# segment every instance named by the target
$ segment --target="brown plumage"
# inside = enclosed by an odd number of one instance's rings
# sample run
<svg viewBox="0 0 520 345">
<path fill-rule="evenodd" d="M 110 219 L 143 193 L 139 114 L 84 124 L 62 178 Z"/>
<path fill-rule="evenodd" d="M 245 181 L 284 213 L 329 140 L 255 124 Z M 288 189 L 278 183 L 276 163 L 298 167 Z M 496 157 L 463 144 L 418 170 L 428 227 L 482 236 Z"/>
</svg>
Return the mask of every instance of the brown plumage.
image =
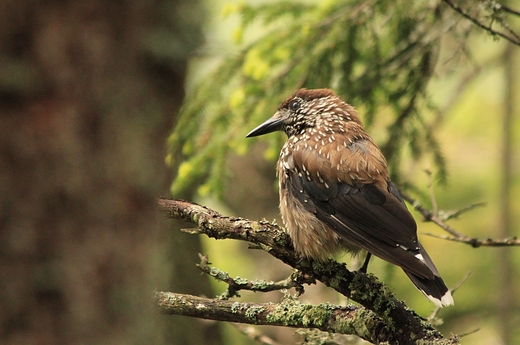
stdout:
<svg viewBox="0 0 520 345">
<path fill-rule="evenodd" d="M 343 101 L 329 89 L 300 89 L 282 103 L 273 117 L 249 133 L 248 137 L 256 136 L 282 129 L 289 137 L 282 149 L 277 167 L 280 190 L 280 210 L 286 228 L 292 239 L 296 251 L 304 256 L 324 261 L 338 251 L 346 250 L 355 253 L 362 249 L 402 268 L 416 286 L 438 306 L 453 304 L 452 297 L 429 256 L 418 241 L 416 224 L 395 187 L 390 180 L 386 160 L 374 141 L 364 130 L 360 119 L 354 108 Z"/>
</svg>

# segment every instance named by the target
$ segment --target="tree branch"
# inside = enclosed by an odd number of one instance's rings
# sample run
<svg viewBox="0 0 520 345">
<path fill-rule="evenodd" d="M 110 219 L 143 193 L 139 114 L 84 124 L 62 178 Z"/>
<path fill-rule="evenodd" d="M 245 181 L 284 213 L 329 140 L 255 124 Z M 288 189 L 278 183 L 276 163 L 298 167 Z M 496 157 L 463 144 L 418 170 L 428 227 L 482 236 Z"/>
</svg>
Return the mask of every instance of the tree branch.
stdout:
<svg viewBox="0 0 520 345">
<path fill-rule="evenodd" d="M 460 14 L 465 18 L 469 20 L 479 27 L 487 31 L 493 35 L 501 37 L 507 40 L 516 45 L 520 45 L 520 37 L 514 32 L 510 29 L 508 29 L 508 33 L 501 32 L 496 30 L 491 27 L 493 20 L 489 26 L 483 23 L 476 18 L 472 16 L 466 11 L 450 0 L 442 0 L 446 3 L 454 10 Z M 516 15 L 518 15 L 518 11 L 512 9 L 498 4 L 497 10 L 503 10 L 506 12 Z"/>
<path fill-rule="evenodd" d="M 483 204 L 476 204 L 468 206 L 458 211 L 446 213 L 445 217 L 442 217 L 427 209 L 418 201 L 407 194 L 401 191 L 401 194 L 405 200 L 411 204 L 422 216 L 425 222 L 432 222 L 440 227 L 452 236 L 434 235 L 436 234 L 426 233 L 426 235 L 446 240 L 468 244 L 475 248 L 483 246 L 492 247 L 515 246 L 520 246 L 520 240 L 516 237 L 501 239 L 483 239 L 473 238 L 459 232 L 445 222 L 445 220 L 453 218 L 463 213 L 482 205 Z"/>
<path fill-rule="evenodd" d="M 372 343 L 379 343 L 391 340 L 393 337 L 392 333 L 378 316 L 364 308 L 360 308 L 353 306 L 343 307 L 326 304 L 313 305 L 300 303 L 290 298 L 286 298 L 280 304 L 264 303 L 257 303 L 225 301 L 169 292 L 156 292 L 155 296 L 157 304 L 162 313 L 172 315 L 182 315 L 214 320 L 261 325 L 282 326 L 300 328 L 312 328 L 344 334 L 355 334 Z"/>
<path fill-rule="evenodd" d="M 251 242 L 256 244 L 276 258 L 310 276 L 357 302 L 369 310 L 362 309 L 364 314 L 372 310 L 381 320 L 384 327 L 377 329 L 380 334 L 387 334 L 387 341 L 391 344 L 415 344 L 419 340 L 432 343 L 457 344 L 459 339 L 446 339 L 428 323 L 410 309 L 401 301 L 397 300 L 386 286 L 379 281 L 375 276 L 358 272 L 350 272 L 345 265 L 332 260 L 325 262 L 303 259 L 294 252 L 289 236 L 276 225 L 265 221 L 252 221 L 241 218 L 223 216 L 217 212 L 202 206 L 181 200 L 159 199 L 159 206 L 171 218 L 182 219 L 198 226 L 188 232 L 195 234 L 203 234 L 216 239 L 233 239 Z M 353 333 L 365 338 L 364 334 Z M 361 318 L 358 322 L 367 323 Z M 337 329 L 327 329 L 333 332 Z M 197 316 L 189 314 L 182 315 Z M 378 335 L 377 340 L 382 336 Z"/>
<path fill-rule="evenodd" d="M 228 273 L 217 268 L 208 266 L 208 261 L 207 256 L 199 255 L 202 261 L 197 266 L 202 272 L 211 276 L 218 280 L 228 284 L 228 289 L 218 297 L 221 299 L 228 299 L 235 296 L 239 297 L 238 291 L 243 290 L 247 290 L 257 292 L 267 292 L 293 288 L 301 295 L 304 291 L 303 284 L 315 284 L 315 279 L 305 275 L 301 272 L 296 270 L 287 278 L 281 281 L 276 282 L 261 280 L 250 280 L 243 278 L 232 278 Z"/>
<path fill-rule="evenodd" d="M 505 12 L 512 14 L 516 16 L 520 16 L 520 11 L 513 9 L 503 4 L 500 4 L 500 9 L 504 11 Z"/>
<path fill-rule="evenodd" d="M 461 237 L 457 237 L 438 235 L 430 233 L 425 233 L 425 235 L 433 237 L 450 241 L 463 243 L 468 244 L 475 248 L 481 247 L 499 247 L 516 246 L 520 246 L 520 240 L 516 237 L 507 238 L 501 239 L 493 239 L 489 238 L 487 239 L 483 239 L 473 238 L 465 236 Z"/>
</svg>

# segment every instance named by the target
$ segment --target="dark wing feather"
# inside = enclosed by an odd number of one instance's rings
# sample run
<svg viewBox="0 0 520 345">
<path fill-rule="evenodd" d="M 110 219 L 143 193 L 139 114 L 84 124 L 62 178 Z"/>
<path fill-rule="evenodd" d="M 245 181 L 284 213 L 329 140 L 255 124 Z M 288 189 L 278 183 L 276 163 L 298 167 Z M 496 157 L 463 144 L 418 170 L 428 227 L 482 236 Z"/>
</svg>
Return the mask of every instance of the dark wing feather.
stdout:
<svg viewBox="0 0 520 345">
<path fill-rule="evenodd" d="M 290 192 L 299 199 L 307 210 L 314 213 L 316 217 L 331 227 L 336 233 L 349 242 L 365 249 L 371 253 L 385 260 L 395 264 L 420 277 L 431 279 L 437 274 L 435 267 L 417 259 L 416 254 L 424 255 L 420 248 L 416 233 L 416 224 L 413 218 L 404 205 L 393 193 L 381 189 L 374 184 L 360 184 L 352 185 L 345 182 L 316 182 L 315 179 L 297 172 L 302 170 L 297 168 L 289 172 L 287 181 Z"/>
</svg>

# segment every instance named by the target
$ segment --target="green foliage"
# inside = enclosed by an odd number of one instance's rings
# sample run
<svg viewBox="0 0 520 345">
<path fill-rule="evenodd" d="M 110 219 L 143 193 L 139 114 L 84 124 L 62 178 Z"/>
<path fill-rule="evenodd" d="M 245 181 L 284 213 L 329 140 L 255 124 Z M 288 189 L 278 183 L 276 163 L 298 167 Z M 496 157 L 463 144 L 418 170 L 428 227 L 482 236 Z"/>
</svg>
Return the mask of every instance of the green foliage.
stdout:
<svg viewBox="0 0 520 345">
<path fill-rule="evenodd" d="M 410 144 L 412 158 L 417 159 L 425 154 L 431 155 L 436 168 L 437 177 L 442 181 L 445 175 L 445 165 L 439 146 L 430 130 L 431 115 L 430 102 L 426 89 L 435 64 L 440 39 L 455 28 L 458 17 L 444 5 L 427 1 L 385 1 L 338 0 L 311 2 L 281 1 L 254 6 L 245 4 L 226 7 L 226 14 L 239 14 L 242 23 L 235 32 L 235 39 L 240 43 L 253 23 L 262 27 L 262 34 L 238 53 L 228 57 L 209 75 L 189 92 L 175 128 L 169 139 L 169 154 L 166 162 L 179 168 L 171 190 L 173 195 L 178 195 L 189 187 L 200 183 L 199 194 L 221 194 L 226 178 L 226 159 L 232 153 L 244 155 L 256 140 L 244 139 L 247 133 L 274 113 L 279 103 L 300 87 L 313 88 L 329 87 L 351 104 L 360 108 L 367 128 L 385 126 L 385 138 L 379 143 L 392 168 L 391 172 L 395 181 L 400 179 L 399 163 L 405 153 L 403 147 Z M 275 160 L 285 138 L 281 134 L 260 137 L 269 144 L 265 154 L 266 159 Z"/>
</svg>

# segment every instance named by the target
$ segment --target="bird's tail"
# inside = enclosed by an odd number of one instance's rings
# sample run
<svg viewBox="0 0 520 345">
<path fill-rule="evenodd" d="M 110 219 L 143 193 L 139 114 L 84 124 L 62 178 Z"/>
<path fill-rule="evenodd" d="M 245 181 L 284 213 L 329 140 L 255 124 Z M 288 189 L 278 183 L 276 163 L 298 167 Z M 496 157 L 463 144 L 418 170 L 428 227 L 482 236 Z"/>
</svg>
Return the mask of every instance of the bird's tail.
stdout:
<svg viewBox="0 0 520 345">
<path fill-rule="evenodd" d="M 434 276 L 434 279 L 429 279 L 420 277 L 412 273 L 405 271 L 405 272 L 410 279 L 419 290 L 438 307 L 453 305 L 454 303 L 450 290 L 447 287 L 442 279 L 438 276 Z"/>
</svg>

